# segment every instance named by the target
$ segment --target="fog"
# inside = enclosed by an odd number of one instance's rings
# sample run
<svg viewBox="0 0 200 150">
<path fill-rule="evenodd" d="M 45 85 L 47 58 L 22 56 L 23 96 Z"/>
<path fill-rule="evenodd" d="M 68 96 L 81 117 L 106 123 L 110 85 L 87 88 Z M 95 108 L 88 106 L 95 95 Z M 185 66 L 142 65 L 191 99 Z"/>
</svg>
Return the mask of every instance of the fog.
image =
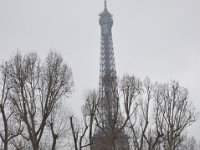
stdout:
<svg viewBox="0 0 200 150">
<path fill-rule="evenodd" d="M 199 91 L 200 87 L 200 8 L 200 0 L 166 0 L 168 1 L 156 0 L 147 1 L 141 0 L 108 0 L 108 9 L 113 15 L 114 22 L 113 29 L 113 39 L 117 73 L 120 77 L 126 73 L 136 75 L 142 79 L 147 76 L 153 81 L 166 82 L 173 80 L 178 80 L 181 84 L 189 90 L 190 99 L 198 111 L 200 111 Z M 71 67 L 73 71 L 75 86 L 71 97 L 67 100 L 67 104 L 69 104 L 76 113 L 80 115 L 80 109 L 83 102 L 83 97 L 85 90 L 98 87 L 99 71 L 100 37 L 100 28 L 98 23 L 99 13 L 104 9 L 103 0 L 89 0 L 85 1 L 81 0 L 23 0 L 0 0 L 0 61 L 6 60 L 19 50 L 25 53 L 32 51 L 36 51 L 41 57 L 45 57 L 49 50 L 53 49 L 61 53 L 64 59 Z M 200 130 L 199 132 L 200 121 L 198 121 L 189 129 L 189 133 L 200 140 Z"/>
</svg>

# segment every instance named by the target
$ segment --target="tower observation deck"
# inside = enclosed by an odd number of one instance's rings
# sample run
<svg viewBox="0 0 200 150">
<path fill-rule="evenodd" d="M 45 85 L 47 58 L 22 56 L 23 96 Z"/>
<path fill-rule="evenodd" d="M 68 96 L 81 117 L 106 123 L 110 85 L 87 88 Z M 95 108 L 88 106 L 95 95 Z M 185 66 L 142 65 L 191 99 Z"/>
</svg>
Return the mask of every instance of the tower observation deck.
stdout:
<svg viewBox="0 0 200 150">
<path fill-rule="evenodd" d="M 115 65 L 115 62 L 113 46 L 112 33 L 113 19 L 111 14 L 108 10 L 106 0 L 105 2 L 104 11 L 99 14 L 100 18 L 99 17 L 99 22 L 101 29 L 101 43 L 100 60 L 100 64 L 99 87 L 99 102 L 98 121 L 101 127 L 96 127 L 95 132 L 92 139 L 93 143 L 92 144 L 92 150 L 129 150 L 128 135 L 124 134 L 123 130 L 118 130 L 123 120 L 120 109 L 118 92 L 117 77 Z"/>
</svg>

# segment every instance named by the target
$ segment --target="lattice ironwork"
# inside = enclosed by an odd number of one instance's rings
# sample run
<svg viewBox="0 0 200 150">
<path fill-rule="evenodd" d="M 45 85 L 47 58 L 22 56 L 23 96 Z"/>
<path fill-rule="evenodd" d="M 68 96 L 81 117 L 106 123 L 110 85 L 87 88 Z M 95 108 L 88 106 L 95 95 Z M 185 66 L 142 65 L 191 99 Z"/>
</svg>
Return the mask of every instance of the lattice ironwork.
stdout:
<svg viewBox="0 0 200 150">
<path fill-rule="evenodd" d="M 108 12 L 106 2 L 105 0 L 105 6 L 104 10 L 100 15 L 99 23 L 101 27 L 101 42 L 100 63 L 100 69 L 99 88 L 99 92 L 100 104 L 101 108 L 100 110 L 101 116 L 102 118 L 100 119 L 104 124 L 108 129 L 110 124 L 110 123 L 115 116 L 114 116 L 119 110 L 119 104 L 117 86 L 117 78 L 115 66 L 115 62 L 113 46 L 112 33 L 112 28 L 113 22 L 112 15 Z"/>
<path fill-rule="evenodd" d="M 93 136 L 93 141 L 92 150 L 112 150 L 112 141 L 113 135 L 115 136 L 116 144 L 118 148 L 118 150 L 129 150 L 128 137 L 127 135 L 123 133 L 123 131 L 119 132 L 116 134 L 114 130 L 119 126 L 120 126 L 122 119 L 120 111 L 118 91 L 117 81 L 117 77 L 115 65 L 115 60 L 113 47 L 112 32 L 113 21 L 111 13 L 107 10 L 106 0 L 105 3 L 105 7 L 103 12 L 99 15 L 100 17 L 99 22 L 101 29 L 101 41 L 100 62 L 100 66 L 99 89 L 99 103 L 100 107 L 98 111 L 98 119 L 104 131 L 102 133 L 102 129 L 96 128 L 95 133 Z"/>
</svg>

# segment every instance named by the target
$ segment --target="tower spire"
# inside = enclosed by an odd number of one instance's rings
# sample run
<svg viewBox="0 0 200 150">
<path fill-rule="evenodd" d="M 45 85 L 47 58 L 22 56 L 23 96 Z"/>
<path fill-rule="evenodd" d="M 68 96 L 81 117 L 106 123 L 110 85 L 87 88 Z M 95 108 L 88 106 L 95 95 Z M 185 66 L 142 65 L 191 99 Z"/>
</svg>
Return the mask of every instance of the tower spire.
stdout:
<svg viewBox="0 0 200 150">
<path fill-rule="evenodd" d="M 107 1 L 105 0 L 104 3 L 104 9 L 107 10 Z"/>
</svg>

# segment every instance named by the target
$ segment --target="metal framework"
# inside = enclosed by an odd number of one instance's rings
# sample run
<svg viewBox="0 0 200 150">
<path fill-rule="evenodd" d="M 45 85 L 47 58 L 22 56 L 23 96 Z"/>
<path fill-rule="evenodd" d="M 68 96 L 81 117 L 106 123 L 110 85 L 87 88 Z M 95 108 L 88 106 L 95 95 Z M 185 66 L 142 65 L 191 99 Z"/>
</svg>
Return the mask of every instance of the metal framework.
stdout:
<svg viewBox="0 0 200 150">
<path fill-rule="evenodd" d="M 112 31 L 113 21 L 112 16 L 108 10 L 107 9 L 107 5 L 105 0 L 105 5 L 104 10 L 100 15 L 99 22 L 101 29 L 101 43 L 100 62 L 100 66 L 99 89 L 99 103 L 100 107 L 99 110 L 98 119 L 103 128 L 104 132 L 102 132 L 102 129 L 97 128 L 95 129 L 95 133 L 93 137 L 93 143 L 92 150 L 112 150 L 112 142 L 108 140 L 110 138 L 116 127 L 116 126 L 120 126 L 122 119 L 120 110 L 119 101 L 117 81 L 117 77 L 115 65 L 114 51 L 113 48 Z M 121 131 L 117 134 L 115 133 L 116 144 L 118 148 L 118 150 L 129 150 L 128 141 L 128 136 Z"/>
<path fill-rule="evenodd" d="M 101 110 L 101 119 L 106 127 L 106 128 L 110 128 L 110 122 L 112 121 L 113 115 L 117 113 L 119 110 L 117 84 L 117 78 L 115 66 L 115 62 L 113 46 L 112 35 L 112 31 L 111 31 L 113 23 L 112 15 L 108 12 L 106 2 L 105 0 L 105 8 L 103 12 L 100 15 L 99 23 L 101 27 L 101 42 L 100 63 L 100 68 L 99 89 L 99 94 Z"/>
</svg>

